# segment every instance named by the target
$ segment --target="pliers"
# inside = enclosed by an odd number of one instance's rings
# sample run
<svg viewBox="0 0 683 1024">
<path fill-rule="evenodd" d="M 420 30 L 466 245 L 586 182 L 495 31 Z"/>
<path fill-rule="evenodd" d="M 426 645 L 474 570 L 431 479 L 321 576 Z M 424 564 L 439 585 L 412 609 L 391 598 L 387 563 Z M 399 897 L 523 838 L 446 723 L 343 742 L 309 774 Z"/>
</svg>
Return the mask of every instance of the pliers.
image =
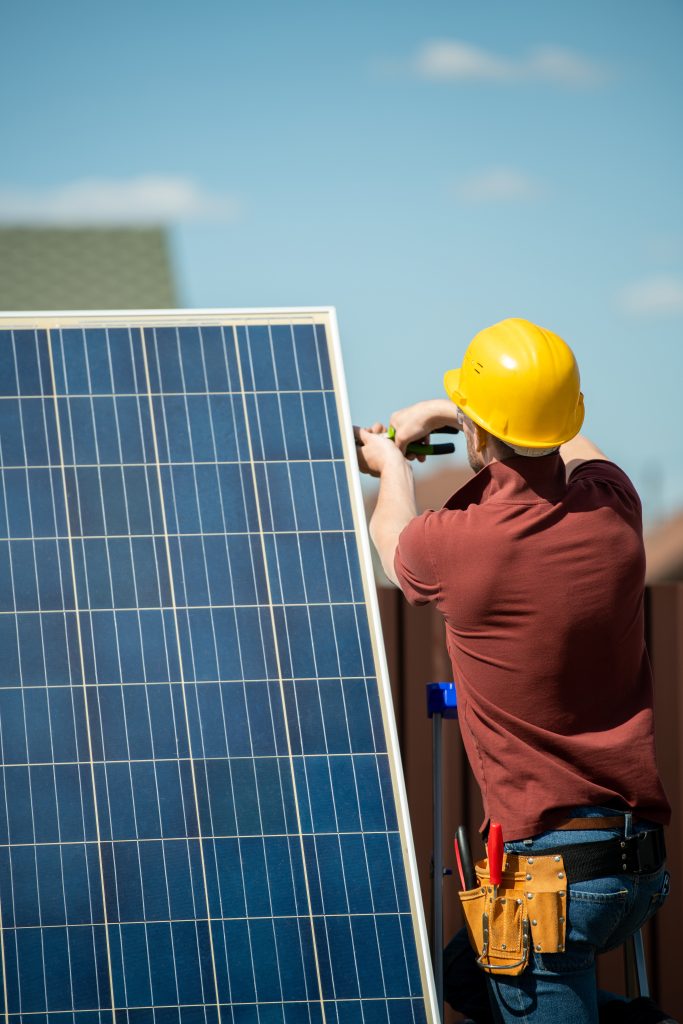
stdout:
<svg viewBox="0 0 683 1024">
<path fill-rule="evenodd" d="M 406 454 L 419 455 L 439 455 L 452 454 L 455 450 L 455 445 L 451 442 L 440 443 L 436 444 L 416 442 L 412 442 L 407 445 Z M 456 434 L 460 432 L 459 428 L 447 425 L 431 432 L 438 434 Z M 392 441 L 395 437 L 395 428 L 390 426 L 387 432 L 387 437 Z"/>
</svg>

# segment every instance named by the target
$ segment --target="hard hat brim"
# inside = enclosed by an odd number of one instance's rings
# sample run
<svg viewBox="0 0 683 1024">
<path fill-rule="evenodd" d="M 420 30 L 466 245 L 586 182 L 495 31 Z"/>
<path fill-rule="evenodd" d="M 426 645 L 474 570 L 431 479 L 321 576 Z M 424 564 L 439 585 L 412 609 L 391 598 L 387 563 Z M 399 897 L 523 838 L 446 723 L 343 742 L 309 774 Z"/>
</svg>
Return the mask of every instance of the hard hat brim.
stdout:
<svg viewBox="0 0 683 1024">
<path fill-rule="evenodd" d="M 449 398 L 462 409 L 464 400 L 460 392 L 460 387 L 461 367 L 447 371 L 444 375 L 444 387 Z"/>
<path fill-rule="evenodd" d="M 444 375 L 444 387 L 449 398 L 456 405 L 474 422 L 508 444 L 537 449 L 553 448 L 565 443 L 578 434 L 583 423 L 585 411 L 583 394 L 579 392 L 579 399 L 572 424 L 562 435 L 552 439 L 544 439 L 540 441 L 531 441 L 527 439 L 508 436 L 501 437 L 492 430 L 490 424 L 483 419 L 473 410 L 468 408 L 467 398 L 460 392 L 461 374 L 461 367 L 447 371 Z"/>
</svg>

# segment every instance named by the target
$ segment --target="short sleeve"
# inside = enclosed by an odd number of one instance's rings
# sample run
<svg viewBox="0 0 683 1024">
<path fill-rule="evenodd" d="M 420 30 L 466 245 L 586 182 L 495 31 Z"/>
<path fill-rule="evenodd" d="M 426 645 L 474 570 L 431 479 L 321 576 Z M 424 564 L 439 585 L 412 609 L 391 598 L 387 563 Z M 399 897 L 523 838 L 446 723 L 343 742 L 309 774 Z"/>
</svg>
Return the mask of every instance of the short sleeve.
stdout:
<svg viewBox="0 0 683 1024">
<path fill-rule="evenodd" d="M 621 507 L 622 511 L 627 513 L 640 523 L 642 516 L 642 508 L 639 496 L 632 482 L 625 472 L 615 464 L 607 460 L 588 460 L 577 467 L 571 475 L 569 483 L 569 487 L 595 487 L 609 491 L 613 501 Z"/>
<path fill-rule="evenodd" d="M 421 605 L 437 600 L 440 590 L 440 583 L 430 542 L 430 520 L 436 513 L 426 512 L 411 520 L 400 534 L 394 558 L 394 567 L 399 584 L 407 600 L 412 604 Z"/>
</svg>

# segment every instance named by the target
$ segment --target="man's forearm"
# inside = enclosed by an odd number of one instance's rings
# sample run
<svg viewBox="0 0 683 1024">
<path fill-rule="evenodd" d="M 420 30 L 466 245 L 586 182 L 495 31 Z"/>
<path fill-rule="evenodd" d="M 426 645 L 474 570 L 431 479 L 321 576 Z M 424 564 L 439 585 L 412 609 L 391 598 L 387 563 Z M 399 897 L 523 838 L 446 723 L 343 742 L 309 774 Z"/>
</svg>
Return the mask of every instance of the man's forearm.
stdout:
<svg viewBox="0 0 683 1024">
<path fill-rule="evenodd" d="M 449 399 L 443 399 L 437 398 L 424 403 L 428 408 L 431 421 L 430 426 L 435 429 L 441 426 L 457 426 L 460 414 L 458 407 Z"/>
<path fill-rule="evenodd" d="M 406 460 L 390 460 L 381 473 L 378 501 L 370 522 L 370 533 L 386 575 L 394 584 L 398 584 L 394 569 L 394 558 L 400 534 L 404 528 L 417 514 L 413 475 L 410 463 Z"/>
<path fill-rule="evenodd" d="M 560 454 L 565 464 L 567 480 L 569 479 L 573 471 L 586 461 L 609 459 L 596 445 L 583 435 L 580 434 L 560 446 Z"/>
</svg>

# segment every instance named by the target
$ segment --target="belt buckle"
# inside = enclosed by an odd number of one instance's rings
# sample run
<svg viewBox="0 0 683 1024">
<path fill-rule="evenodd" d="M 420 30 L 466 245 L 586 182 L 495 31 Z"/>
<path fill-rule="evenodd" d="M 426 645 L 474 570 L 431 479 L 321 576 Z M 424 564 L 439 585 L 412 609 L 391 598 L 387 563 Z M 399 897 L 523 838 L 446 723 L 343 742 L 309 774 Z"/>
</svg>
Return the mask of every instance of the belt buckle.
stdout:
<svg viewBox="0 0 683 1024">
<path fill-rule="evenodd" d="M 658 828 L 640 832 L 626 842 L 632 847 L 629 851 L 633 859 L 633 872 L 637 874 L 651 874 L 660 868 L 665 858 L 665 851 L 662 830 Z"/>
</svg>

